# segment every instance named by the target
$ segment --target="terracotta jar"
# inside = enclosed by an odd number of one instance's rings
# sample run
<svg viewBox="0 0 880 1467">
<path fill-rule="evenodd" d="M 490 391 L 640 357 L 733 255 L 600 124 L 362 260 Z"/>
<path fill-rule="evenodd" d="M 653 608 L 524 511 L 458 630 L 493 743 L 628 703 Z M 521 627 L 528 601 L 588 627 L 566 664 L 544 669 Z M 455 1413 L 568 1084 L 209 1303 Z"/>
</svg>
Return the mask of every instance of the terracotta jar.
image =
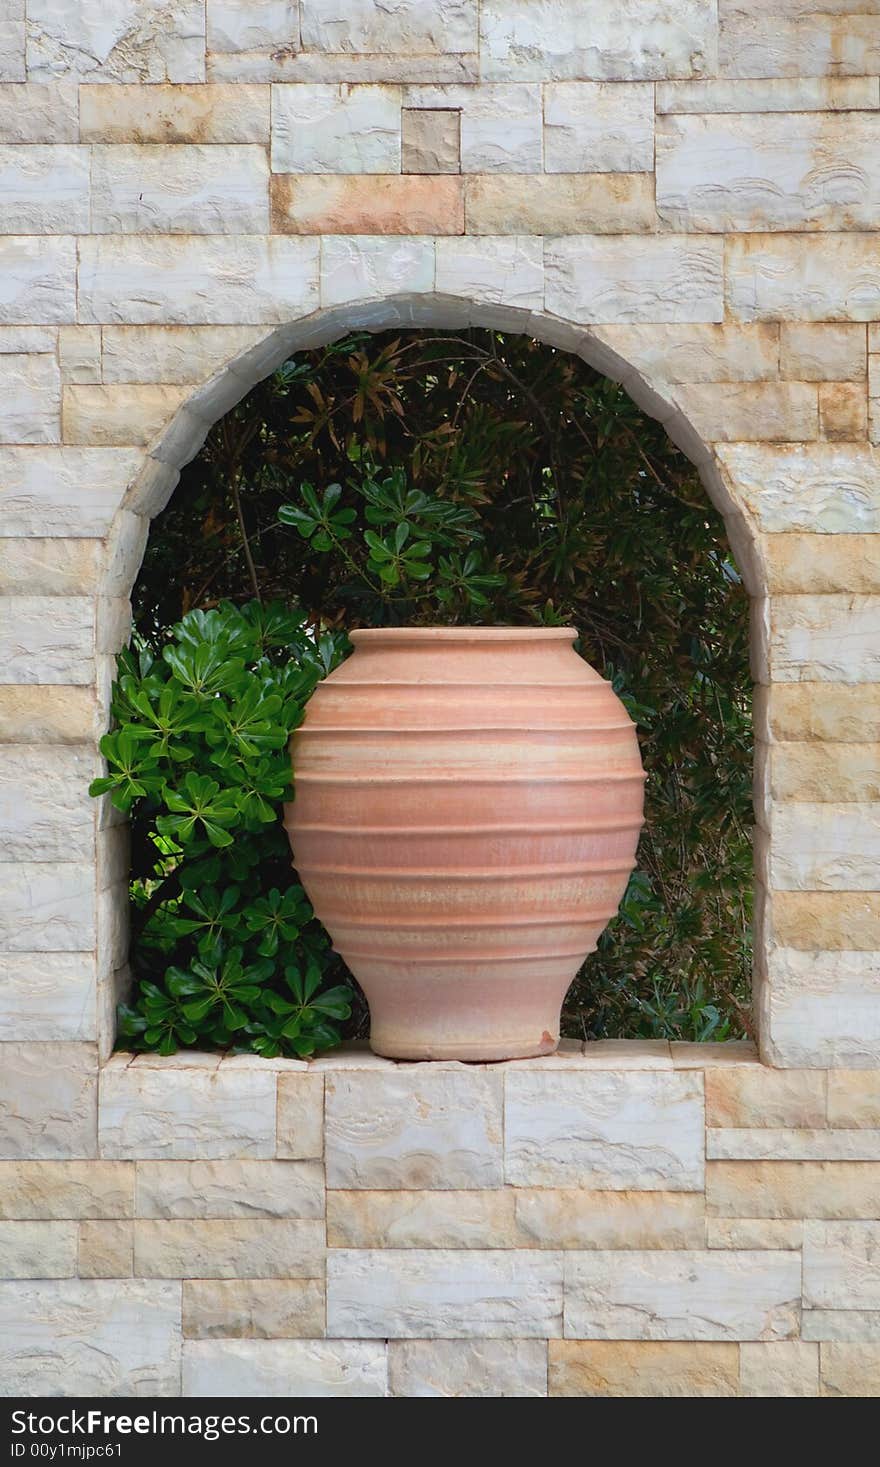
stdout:
<svg viewBox="0 0 880 1467">
<path fill-rule="evenodd" d="M 642 816 L 644 778 L 634 726 L 610 686 L 574 652 L 572 629 L 420 628 L 355 630 L 353 655 L 317 687 L 291 743 L 296 793 L 286 815 L 295 868 L 336 949 L 364 988 L 371 1010 L 371 1045 L 379 1055 L 412 1059 L 497 1060 L 551 1053 L 558 1044 L 560 1010 L 567 988 L 619 904 L 632 869 Z"/>
</svg>

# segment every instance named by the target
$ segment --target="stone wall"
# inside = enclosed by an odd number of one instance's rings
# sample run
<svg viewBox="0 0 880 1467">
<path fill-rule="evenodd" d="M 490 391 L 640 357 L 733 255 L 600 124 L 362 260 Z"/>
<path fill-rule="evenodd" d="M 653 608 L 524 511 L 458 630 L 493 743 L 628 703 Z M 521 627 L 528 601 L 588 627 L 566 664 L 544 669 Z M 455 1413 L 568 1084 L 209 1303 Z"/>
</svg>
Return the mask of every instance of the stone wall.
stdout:
<svg viewBox="0 0 880 1467">
<path fill-rule="evenodd" d="M 546 1391 L 560 1393 L 865 1394 L 880 1389 L 880 384 L 880 5 L 874 0 L 354 0 L 103 0 L 0 0 L 0 962 L 0 1308 L 7 1391 L 175 1392 L 248 1386 L 258 1392 Z M 355 1054 L 307 1066 L 198 1056 L 171 1062 L 112 1056 L 115 999 L 126 983 L 126 827 L 85 795 L 148 525 L 215 420 L 289 353 L 354 328 L 469 323 L 530 332 L 612 374 L 691 456 L 725 520 L 753 599 L 757 834 L 756 1024 L 761 1060 L 734 1049 L 591 1045 L 589 1054 L 495 1069 L 391 1066 Z"/>
</svg>

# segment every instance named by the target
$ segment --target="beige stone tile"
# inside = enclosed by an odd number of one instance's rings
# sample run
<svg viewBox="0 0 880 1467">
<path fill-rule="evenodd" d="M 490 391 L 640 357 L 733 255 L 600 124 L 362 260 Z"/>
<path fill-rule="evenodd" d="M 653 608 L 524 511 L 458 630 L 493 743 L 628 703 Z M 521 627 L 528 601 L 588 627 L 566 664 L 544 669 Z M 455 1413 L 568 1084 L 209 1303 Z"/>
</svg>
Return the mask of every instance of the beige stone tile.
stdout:
<svg viewBox="0 0 880 1467">
<path fill-rule="evenodd" d="M 22 82 L 17 84 L 0 85 L 0 142 L 7 144 L 49 144 L 74 143 L 78 141 L 77 88 L 75 83 L 55 81 L 48 85 Z"/>
<path fill-rule="evenodd" d="M 461 179 L 452 176 L 384 175 L 275 174 L 271 181 L 272 226 L 274 233 L 294 235 L 338 234 L 444 235 L 464 233 L 464 208 Z"/>
<path fill-rule="evenodd" d="M 457 1070 L 423 1066 L 395 1072 L 329 1073 L 326 1078 L 326 1161 L 328 1186 L 338 1188 L 475 1189 L 500 1186 L 503 1179 L 502 1150 L 502 1074 L 463 1067 Z"/>
<path fill-rule="evenodd" d="M 96 955 L 90 953 L 0 953 L 0 1041 L 94 1041 L 96 1033 Z"/>
<path fill-rule="evenodd" d="M 783 375 L 796 380 L 838 383 L 864 381 L 866 374 L 866 327 L 861 324 L 837 324 L 801 322 L 782 322 L 780 329 L 780 366 Z"/>
<path fill-rule="evenodd" d="M 830 1342 L 835 1341 L 859 1343 L 880 1343 L 880 1310 L 860 1310 L 856 1309 L 836 1310 L 820 1310 L 806 1309 L 802 1317 L 802 1334 L 804 1339 Z"/>
<path fill-rule="evenodd" d="M 28 78 L 47 83 L 59 77 L 80 77 L 107 82 L 197 82 L 204 79 L 205 16 L 203 0 L 182 0 L 169 12 L 166 0 L 139 0 L 136 10 L 112 0 L 98 9 L 88 6 L 69 7 L 64 0 L 31 0 L 28 16 Z"/>
<path fill-rule="evenodd" d="M 711 1215 L 730 1217 L 795 1219 L 800 1218 L 871 1218 L 875 1211 L 880 1181 L 880 1164 L 867 1162 L 720 1161 L 707 1163 L 706 1208 Z"/>
<path fill-rule="evenodd" d="M 485 1191 L 342 1191 L 330 1190 L 327 1195 L 327 1240 L 330 1247 L 357 1248 L 515 1248 L 522 1242 L 514 1215 L 514 1195 L 511 1190 L 498 1188 Z M 533 1239 L 526 1246 L 536 1246 Z"/>
<path fill-rule="evenodd" d="M 546 172 L 554 173 L 652 172 L 654 167 L 654 106 L 653 87 L 645 83 L 615 84 L 582 81 L 547 83 L 544 88 L 544 151 Z"/>
<path fill-rule="evenodd" d="M 820 1345 L 820 1368 L 822 1396 L 872 1398 L 880 1396 L 880 1343 L 848 1343 L 828 1342 Z"/>
<path fill-rule="evenodd" d="M 192 1397 L 266 1398 L 357 1397 L 384 1397 L 387 1393 L 387 1347 L 384 1341 L 293 1339 L 220 1339 L 184 1342 L 182 1395 Z"/>
<path fill-rule="evenodd" d="M 122 1159 L 212 1160 L 222 1158 L 271 1157 L 275 1150 L 275 1075 L 271 1072 L 258 1075 L 246 1072 L 222 1074 L 214 1069 L 176 1067 L 171 1081 L 167 1071 L 134 1065 L 120 1071 L 106 1066 L 101 1075 L 100 1130 L 102 1155 Z"/>
<path fill-rule="evenodd" d="M 76 1272 L 76 1224 L 68 1221 L 1 1221 L 0 1226 L 0 1280 L 59 1278 L 72 1277 Z"/>
<path fill-rule="evenodd" d="M 125 383 L 194 384 L 202 382 L 265 338 L 266 328 L 211 326 L 196 327 L 174 326 L 108 326 L 103 329 L 103 380 L 106 385 Z"/>
<path fill-rule="evenodd" d="M 834 1070 L 828 1074 L 828 1124 L 832 1127 L 869 1127 L 880 1128 L 880 1070 Z"/>
<path fill-rule="evenodd" d="M 79 1224 L 79 1235 L 76 1273 L 82 1278 L 120 1278 L 131 1277 L 133 1269 L 134 1224 L 130 1221 L 84 1221 Z"/>
<path fill-rule="evenodd" d="M 657 227 L 651 176 L 639 173 L 617 174 L 490 174 L 468 176 L 465 185 L 465 213 L 467 235 L 581 235 L 585 218 L 589 218 L 591 234 L 620 235 L 649 233 Z"/>
<path fill-rule="evenodd" d="M 878 107 L 878 89 L 873 78 L 865 76 L 842 77 L 792 76 L 776 78 L 661 82 L 656 87 L 657 113 L 710 113 L 838 111 L 871 109 Z"/>
<path fill-rule="evenodd" d="M 804 952 L 838 951 L 873 952 L 880 949 L 880 895 L 869 891 L 847 892 L 843 891 L 807 892 L 784 891 L 773 894 L 773 930 L 776 943 Z"/>
<path fill-rule="evenodd" d="M 716 451 L 736 500 L 755 516 L 760 529 L 771 535 L 803 530 L 811 534 L 876 533 L 880 526 L 880 492 L 877 487 L 878 451 L 868 444 L 839 445 L 823 443 L 793 445 L 722 444 Z"/>
<path fill-rule="evenodd" d="M 656 382 L 681 383 L 756 382 L 776 379 L 779 374 L 779 326 L 775 323 L 759 323 L 753 326 L 696 323 L 661 326 L 607 325 L 596 329 L 594 334 L 630 364 Z"/>
<path fill-rule="evenodd" d="M 153 385 L 121 386 L 68 385 L 63 390 L 63 430 L 65 441 L 74 444 L 88 444 L 104 446 L 145 445 L 159 436 L 169 425 L 177 409 L 182 406 L 189 394 L 185 387 Z"/>
<path fill-rule="evenodd" d="M 729 234 L 725 246 L 726 303 L 731 318 L 744 321 L 793 319 L 822 322 L 869 321 L 876 317 L 880 303 L 880 269 L 870 232 L 807 234 L 795 232 L 775 234 Z"/>
<path fill-rule="evenodd" d="M 739 1395 L 739 1347 L 734 1343 L 567 1340 L 549 1341 L 549 1394 L 553 1396 L 594 1397 L 733 1397 Z"/>
<path fill-rule="evenodd" d="M 520 1246 L 572 1249 L 683 1248 L 704 1246 L 705 1206 L 703 1196 L 697 1193 L 592 1191 L 573 1188 L 515 1188 L 513 1193 Z"/>
<path fill-rule="evenodd" d="M 461 114 L 459 110 L 448 108 L 422 108 L 404 107 L 402 114 L 402 172 L 416 174 L 455 174 L 461 172 Z"/>
<path fill-rule="evenodd" d="M 550 240 L 545 246 L 546 308 L 549 313 L 580 322 L 716 322 L 722 320 L 722 266 L 721 243 L 716 237 L 705 235 L 640 237 L 633 235 L 623 240 L 598 235 Z"/>
<path fill-rule="evenodd" d="M 277 1339 L 282 1338 L 319 1338 L 324 1334 L 325 1306 L 323 1279 L 235 1279 L 185 1280 L 183 1286 L 183 1337 L 194 1339 L 227 1338 Z"/>
<path fill-rule="evenodd" d="M 760 0 L 736 0 L 735 4 L 725 3 L 719 40 L 720 73 L 726 77 L 843 77 L 876 73 L 880 66 L 877 32 L 871 15 L 860 0 L 858 13 L 848 0 L 824 0 L 825 11 L 816 12 L 799 1 L 769 10 Z"/>
<path fill-rule="evenodd" d="M 819 383 L 819 417 L 820 437 L 832 441 L 854 442 L 867 437 L 867 416 L 868 404 L 864 383 L 830 382 Z"/>
<path fill-rule="evenodd" d="M 473 0 L 419 0 L 418 4 L 407 4 L 390 11 L 380 0 L 348 0 L 344 15 L 333 0 L 311 0 L 302 17 L 302 44 L 305 49 L 331 53 L 336 52 L 378 54 L 388 57 L 473 52 L 478 44 L 477 7 Z M 211 6 L 224 10 L 250 9 L 250 5 L 241 6 L 241 0 L 210 0 Z"/>
<path fill-rule="evenodd" d="M 188 1278 L 323 1278 L 325 1245 L 323 1223 L 308 1221 L 223 1219 L 206 1221 L 180 1220 L 166 1221 L 138 1220 L 135 1224 L 135 1274 L 145 1277 Z"/>
<path fill-rule="evenodd" d="M 97 1067 L 95 1047 L 89 1043 L 57 1042 L 3 1043 L 3 1063 L 0 1067 L 0 1114 L 4 1115 L 0 1146 L 3 1157 L 12 1160 L 55 1159 L 61 1160 L 94 1157 L 97 1149 L 96 1127 Z M 35 868 L 29 863 L 22 863 L 13 869 L 26 875 Z M 51 924 L 52 912 L 46 911 L 49 930 L 59 930 Z M 49 867 L 57 874 L 59 867 Z"/>
<path fill-rule="evenodd" d="M 147 1218 L 225 1218 L 248 1217 L 316 1219 L 324 1216 L 324 1171 L 318 1161 L 220 1160 L 215 1161 L 142 1161 L 137 1166 L 137 1216 Z"/>
<path fill-rule="evenodd" d="M 82 142 L 101 143 L 224 144 L 269 142 L 269 86 L 239 84 L 233 85 L 143 85 L 84 84 L 79 89 L 80 134 Z"/>
<path fill-rule="evenodd" d="M 781 1342 L 751 1342 L 740 1345 L 740 1370 L 742 1395 L 746 1397 L 817 1397 L 819 1393 L 819 1345 L 793 1340 Z"/>
<path fill-rule="evenodd" d="M 301 82 L 290 86 L 278 84 L 272 88 L 272 136 L 271 163 L 273 172 L 287 174 L 375 175 L 399 173 L 401 164 L 401 88 L 391 85 L 355 85 Z"/>
<path fill-rule="evenodd" d="M 747 1068 L 707 1072 L 705 1081 L 706 1093 L 706 1122 L 709 1127 L 815 1127 L 825 1125 L 826 1090 L 824 1073 L 808 1070 L 774 1070 L 762 1064 Z"/>
<path fill-rule="evenodd" d="M 818 546 L 816 534 L 800 533 L 768 535 L 762 542 L 769 590 L 778 594 L 853 592 L 876 593 L 880 584 L 880 542 L 880 535 L 841 534 L 825 535 Z"/>
<path fill-rule="evenodd" d="M 278 1076 L 277 1119 L 277 1155 L 286 1159 L 306 1159 L 323 1157 L 324 1148 L 324 1076 L 320 1073 L 295 1074 L 283 1073 Z"/>
<path fill-rule="evenodd" d="M 78 743 L 97 734 L 97 710 L 94 690 L 88 686 L 0 685 L 0 744 L 31 742 Z"/>
<path fill-rule="evenodd" d="M 817 389 L 815 384 L 796 382 L 747 382 L 741 383 L 680 385 L 675 392 L 676 403 L 703 439 L 714 442 L 784 442 L 813 440 L 819 436 L 819 420 L 817 408 Z"/>
<path fill-rule="evenodd" d="M 670 1049 L 673 1065 L 677 1069 L 699 1069 L 707 1071 L 731 1067 L 752 1066 L 757 1060 L 757 1050 L 755 1044 L 747 1039 L 738 1041 L 697 1043 L 671 1042 Z"/>
<path fill-rule="evenodd" d="M 757 1249 L 761 1248 L 778 1249 L 800 1249 L 803 1241 L 803 1224 L 799 1221 L 770 1218 L 740 1218 L 706 1217 L 706 1239 L 708 1248 Z"/>
<path fill-rule="evenodd" d="M 97 1161 L 48 1161 L 19 1160 L 0 1162 L 0 1217 L 9 1219 L 124 1218 L 133 1215 L 134 1199 L 134 1167 L 128 1163 Z"/>
<path fill-rule="evenodd" d="M 707 1130 L 707 1158 L 720 1159 L 819 1161 L 827 1160 L 880 1161 L 880 1130 L 858 1129 L 843 1129 L 795 1130 L 765 1128 Z"/>
<path fill-rule="evenodd" d="M 804 1305 L 809 1307 L 824 1309 L 880 1309 L 880 1222 L 865 1220 L 851 1221 L 809 1221 L 805 1224 L 804 1247 Z"/>
<path fill-rule="evenodd" d="M 453 1398 L 544 1397 L 547 1393 L 547 1345 L 540 1340 L 402 1340 L 389 1342 L 389 1383 L 391 1396 L 426 1398 Z"/>
<path fill-rule="evenodd" d="M 564 4 L 536 7 L 531 0 L 483 0 L 481 8 L 481 75 L 491 80 L 500 77 L 511 80 L 590 78 L 626 81 L 692 77 L 715 71 L 717 32 L 715 13 L 698 0 L 652 0 L 647 17 L 644 0 L 619 0 L 613 9 L 583 9 Z"/>
<path fill-rule="evenodd" d="M 539 310 L 543 307 L 544 285 L 543 240 L 534 238 L 508 235 L 495 238 L 454 238 L 438 240 L 436 246 L 436 289 L 438 293 L 462 298 L 477 303 L 501 304 L 525 310 Z"/>
<path fill-rule="evenodd" d="M 779 740 L 807 740 L 875 743 L 880 722 L 880 685 L 849 685 L 818 683 L 799 684 L 778 684 L 767 690 L 765 699 L 770 728 L 774 737 Z"/>
</svg>

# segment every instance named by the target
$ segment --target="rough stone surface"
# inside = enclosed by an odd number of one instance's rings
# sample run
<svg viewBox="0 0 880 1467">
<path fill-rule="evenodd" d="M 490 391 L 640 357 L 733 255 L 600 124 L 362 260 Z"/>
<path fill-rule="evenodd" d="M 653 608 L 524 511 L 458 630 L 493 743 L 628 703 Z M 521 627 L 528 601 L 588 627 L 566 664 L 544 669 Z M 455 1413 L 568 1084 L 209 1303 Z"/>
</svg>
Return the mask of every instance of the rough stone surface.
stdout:
<svg viewBox="0 0 880 1467">
<path fill-rule="evenodd" d="M 544 1343 L 533 1340 L 483 1340 L 476 1342 L 462 1340 L 392 1341 L 389 1346 L 389 1383 L 391 1396 L 446 1398 L 544 1397 L 547 1393 L 547 1355 Z"/>
<path fill-rule="evenodd" d="M 605 1074 L 535 1074 L 509 1073 L 506 1083 L 505 1124 L 505 1180 L 519 1186 L 589 1186 L 594 1189 L 700 1191 L 703 1185 L 703 1093 L 700 1078 L 686 1073 Z"/>
<path fill-rule="evenodd" d="M 79 1225 L 76 1273 L 82 1278 L 126 1278 L 132 1276 L 134 1233 L 133 1224 L 129 1221 L 84 1221 Z"/>
<path fill-rule="evenodd" d="M 742 1394 L 746 1397 L 814 1397 L 818 1396 L 819 1347 L 805 1342 L 792 1340 L 781 1342 L 759 1342 L 745 1343 L 741 1346 L 740 1361 Z"/>
<path fill-rule="evenodd" d="M 585 217 L 590 220 L 591 235 L 638 235 L 652 231 L 656 222 L 651 178 L 639 173 L 593 174 L 552 174 L 548 175 L 491 174 L 468 177 L 465 182 L 465 217 L 467 234 L 477 236 L 506 234 L 537 235 L 543 233 L 553 236 L 581 234 Z M 605 251 L 599 246 L 599 270 Z M 594 319 L 619 319 L 615 316 Z"/>
<path fill-rule="evenodd" d="M 365 85 L 352 87 L 302 83 L 291 86 L 274 86 L 272 97 L 272 170 L 277 173 L 386 174 L 401 170 L 401 124 L 399 88 Z"/>
<path fill-rule="evenodd" d="M 258 234 L 266 231 L 268 223 L 268 166 L 264 147 L 244 145 L 180 145 L 172 148 L 158 144 L 96 144 L 91 150 L 91 233 L 185 234 Z"/>
<path fill-rule="evenodd" d="M 327 1260 L 327 1332 L 332 1337 L 379 1338 L 547 1338 L 562 1334 L 562 1263 L 558 1254 L 525 1250 L 378 1250 L 330 1250 Z"/>
<path fill-rule="evenodd" d="M 880 1309 L 880 1223 L 860 1220 L 843 1222 L 810 1221 L 805 1224 L 804 1239 L 804 1304 L 809 1307 L 824 1309 Z"/>
<path fill-rule="evenodd" d="M 274 1218 L 321 1219 L 324 1214 L 324 1171 L 317 1162 L 271 1161 L 225 1161 L 143 1161 L 137 1167 L 137 1215 L 146 1218 Z"/>
<path fill-rule="evenodd" d="M 384 1342 L 321 1340 L 187 1340 L 183 1352 L 183 1396 L 226 1396 L 234 1398 L 385 1397 L 387 1390 L 387 1354 Z"/>
<path fill-rule="evenodd" d="M 96 967 L 93 953 L 60 952 L 24 953 L 0 953 L 0 1042 L 7 1040 L 91 1040 L 95 1038 L 95 1011 Z"/>
<path fill-rule="evenodd" d="M 699 1193 L 594 1191 L 575 1188 L 518 1188 L 514 1192 L 517 1233 L 521 1246 L 572 1249 L 677 1248 L 701 1247 L 704 1240 L 704 1198 Z"/>
<path fill-rule="evenodd" d="M 0 1045 L 0 1156 L 12 1159 L 86 1158 L 95 1156 L 97 1148 L 96 1127 L 97 1080 L 94 1046 L 69 1042 L 10 1042 Z"/>
<path fill-rule="evenodd" d="M 147 144 L 206 143 L 217 144 L 266 143 L 269 137 L 270 95 L 268 86 L 202 84 L 197 86 L 95 85 L 85 84 L 79 87 L 79 136 L 83 142 Z M 21 140 L 50 141 L 41 137 Z"/>
<path fill-rule="evenodd" d="M 324 1081 L 322 1076 L 313 1074 L 281 1074 L 277 1083 L 277 1153 L 279 1157 L 297 1159 L 322 1157 L 324 1148 Z"/>
<path fill-rule="evenodd" d="M 729 1217 L 794 1219 L 803 1218 L 844 1219 L 848 1218 L 869 1219 L 876 1208 L 877 1187 L 880 1183 L 880 1163 L 758 1160 L 754 1161 L 710 1161 L 707 1166 L 706 1200 L 709 1213 Z"/>
<path fill-rule="evenodd" d="M 527 1239 L 519 1229 L 515 1211 L 520 1199 L 511 1189 L 498 1188 L 484 1191 L 415 1191 L 411 1190 L 329 1191 L 327 1195 L 327 1243 L 332 1247 L 367 1249 L 385 1247 L 404 1248 L 514 1248 L 525 1242 L 525 1246 L 543 1246 L 543 1240 Z"/>
<path fill-rule="evenodd" d="M 276 1339 L 297 1338 L 313 1339 L 324 1334 L 325 1306 L 323 1279 L 274 1279 L 186 1280 L 183 1286 L 183 1335 L 191 1339 L 236 1338 Z"/>
<path fill-rule="evenodd" d="M 720 246 L 713 238 L 696 236 L 638 239 L 583 238 L 554 241 L 546 247 L 547 284 L 545 301 L 548 312 L 583 322 L 710 322 L 722 320 L 722 262 Z"/>
<path fill-rule="evenodd" d="M 338 1188 L 476 1188 L 500 1186 L 502 1179 L 502 1078 L 490 1072 L 474 1072 L 426 1068 L 383 1075 L 328 1075 L 326 1082 L 326 1158 L 328 1186 Z"/>
<path fill-rule="evenodd" d="M 101 1077 L 100 1131 L 102 1155 L 113 1159 L 195 1159 L 271 1157 L 275 1149 L 275 1076 L 271 1073 L 218 1073 L 197 1068 L 180 1070 L 171 1085 L 161 1069 L 116 1067 L 112 1063 L 104 1067 Z"/>
<path fill-rule="evenodd" d="M 652 88 L 644 84 L 619 85 L 607 83 L 561 82 L 548 84 L 544 89 L 544 166 L 548 173 L 652 172 L 654 167 L 654 106 Z"/>
<path fill-rule="evenodd" d="M 789 1338 L 797 1333 L 801 1289 L 799 1256 L 791 1251 L 635 1251 L 574 1253 L 565 1255 L 565 1334 L 567 1338 L 634 1339 L 752 1340 Z"/>
<path fill-rule="evenodd" d="M 821 1071 L 775 1071 L 759 1065 L 733 1070 L 715 1070 L 707 1072 L 705 1083 L 707 1127 L 741 1128 L 756 1127 L 820 1127 L 825 1124 L 826 1106 L 826 1077 Z"/>
<path fill-rule="evenodd" d="M 587 1397 L 731 1397 L 739 1394 L 739 1350 L 735 1343 L 665 1343 L 567 1339 L 549 1341 L 549 1392 L 551 1396 Z"/>
<path fill-rule="evenodd" d="M 671 0 L 623 0 L 611 7 L 570 8 L 545 0 L 484 0 L 481 10 L 481 33 L 484 74 L 489 78 L 547 79 L 589 77 L 623 80 L 699 76 L 714 66 L 716 53 L 715 5 L 708 0 L 686 0 L 674 5 Z"/>
<path fill-rule="evenodd" d="M 880 1343 L 835 1343 L 821 1344 L 820 1358 L 821 1395 L 829 1397 L 877 1397 L 880 1393 Z"/>
<path fill-rule="evenodd" d="M 465 226 L 461 180 L 457 178 L 391 174 L 387 172 L 381 175 L 273 174 L 271 191 L 273 230 L 294 235 L 356 235 L 461 234 Z"/>
<path fill-rule="evenodd" d="M 403 173 L 426 174 L 459 173 L 461 166 L 461 113 L 455 108 L 415 108 L 409 107 L 402 110 L 402 169 Z"/>
<path fill-rule="evenodd" d="M 27 70 L 30 81 L 46 82 L 72 75 L 102 81 L 133 82 L 196 82 L 204 80 L 205 14 L 203 0 L 126 0 L 97 7 L 82 5 L 72 10 L 65 0 L 28 0 Z"/>
<path fill-rule="evenodd" d="M 257 1220 L 236 1218 L 219 1220 L 137 1220 L 134 1231 L 134 1251 L 135 1271 L 140 1277 L 175 1278 L 299 1277 L 318 1278 L 323 1277 L 324 1257 L 324 1231 L 322 1223 L 313 1221 Z"/>
</svg>

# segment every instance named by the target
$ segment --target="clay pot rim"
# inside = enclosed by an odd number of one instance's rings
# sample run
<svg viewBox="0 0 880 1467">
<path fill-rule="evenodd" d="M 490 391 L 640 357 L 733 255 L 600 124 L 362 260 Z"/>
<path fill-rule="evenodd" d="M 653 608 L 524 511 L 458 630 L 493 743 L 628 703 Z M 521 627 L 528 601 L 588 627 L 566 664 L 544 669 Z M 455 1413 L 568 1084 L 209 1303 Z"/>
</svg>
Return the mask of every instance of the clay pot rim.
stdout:
<svg viewBox="0 0 880 1467">
<path fill-rule="evenodd" d="M 574 642 L 578 635 L 577 629 L 570 627 L 553 627 L 549 628 L 505 626 L 469 627 L 426 626 L 419 627 L 355 628 L 348 633 L 352 643 L 412 642 L 422 640 L 463 642 L 472 641 L 536 641 L 545 640 Z"/>
</svg>

